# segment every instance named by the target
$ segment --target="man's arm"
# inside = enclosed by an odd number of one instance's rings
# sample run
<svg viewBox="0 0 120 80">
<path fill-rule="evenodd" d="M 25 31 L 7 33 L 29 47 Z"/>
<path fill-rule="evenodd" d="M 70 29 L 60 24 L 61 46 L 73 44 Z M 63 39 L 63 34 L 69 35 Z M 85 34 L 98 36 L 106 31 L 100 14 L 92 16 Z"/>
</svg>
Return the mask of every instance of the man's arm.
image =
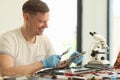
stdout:
<svg viewBox="0 0 120 80">
<path fill-rule="evenodd" d="M 0 71 L 2 76 L 14 76 L 18 75 L 19 76 L 24 75 L 28 75 L 33 73 L 37 71 L 38 70 L 42 69 L 43 67 L 43 63 L 39 61 L 40 62 L 36 62 L 28 65 L 16 66 L 15 68 L 14 63 L 14 61 L 12 57 L 8 55 L 4 54 L 0 54 Z"/>
</svg>

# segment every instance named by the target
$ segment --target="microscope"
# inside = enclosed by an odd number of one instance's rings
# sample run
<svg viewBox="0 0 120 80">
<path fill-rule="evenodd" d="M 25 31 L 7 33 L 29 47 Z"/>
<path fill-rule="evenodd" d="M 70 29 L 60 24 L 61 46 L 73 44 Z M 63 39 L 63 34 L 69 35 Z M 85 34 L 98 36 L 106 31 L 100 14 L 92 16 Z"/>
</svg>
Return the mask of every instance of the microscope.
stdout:
<svg viewBox="0 0 120 80">
<path fill-rule="evenodd" d="M 85 67 L 90 68 L 98 68 L 107 67 L 110 63 L 111 62 L 107 60 L 105 56 L 105 53 L 107 57 L 108 51 L 107 53 L 108 47 L 107 43 L 105 39 L 102 35 L 95 32 L 90 32 L 90 34 L 93 38 L 94 40 L 95 38 L 95 41 L 92 45 L 90 52 L 92 59 L 92 60 L 88 62 L 85 66 Z"/>
</svg>

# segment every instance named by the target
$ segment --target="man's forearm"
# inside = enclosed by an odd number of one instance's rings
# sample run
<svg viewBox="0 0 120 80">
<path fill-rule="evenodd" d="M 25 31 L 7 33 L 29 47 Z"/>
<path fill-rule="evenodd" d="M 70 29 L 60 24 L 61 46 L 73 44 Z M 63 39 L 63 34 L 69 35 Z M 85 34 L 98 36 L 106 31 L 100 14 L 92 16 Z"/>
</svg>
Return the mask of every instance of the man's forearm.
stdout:
<svg viewBox="0 0 120 80">
<path fill-rule="evenodd" d="M 15 67 L 9 67 L 11 68 L 1 70 L 2 77 L 3 76 L 16 76 L 29 75 L 37 71 L 38 70 L 39 70 L 43 68 L 43 64 L 40 62 L 36 62 L 28 65 L 19 66 Z"/>
</svg>

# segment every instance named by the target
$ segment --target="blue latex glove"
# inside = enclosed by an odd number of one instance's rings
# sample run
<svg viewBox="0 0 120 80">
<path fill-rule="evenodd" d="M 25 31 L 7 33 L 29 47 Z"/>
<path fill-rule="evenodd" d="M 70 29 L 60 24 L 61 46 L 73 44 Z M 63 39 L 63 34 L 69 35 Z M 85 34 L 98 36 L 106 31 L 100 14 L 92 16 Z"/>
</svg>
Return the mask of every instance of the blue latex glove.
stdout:
<svg viewBox="0 0 120 80">
<path fill-rule="evenodd" d="M 42 62 L 44 66 L 44 68 L 56 67 L 58 64 L 61 58 L 61 56 L 59 55 L 52 55 L 47 58 L 43 60 L 42 61 Z"/>
<path fill-rule="evenodd" d="M 77 64 L 81 62 L 83 58 L 82 54 L 80 57 L 78 57 L 72 61 L 72 62 Z M 70 59 L 71 58 L 79 54 L 79 52 L 74 52 L 70 55 Z"/>
</svg>

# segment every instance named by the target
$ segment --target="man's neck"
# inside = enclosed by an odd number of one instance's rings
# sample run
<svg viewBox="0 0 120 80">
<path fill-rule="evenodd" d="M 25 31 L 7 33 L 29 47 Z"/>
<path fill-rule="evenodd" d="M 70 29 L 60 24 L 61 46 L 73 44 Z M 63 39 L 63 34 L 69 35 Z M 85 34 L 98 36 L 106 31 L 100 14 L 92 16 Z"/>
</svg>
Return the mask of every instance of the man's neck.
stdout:
<svg viewBox="0 0 120 80">
<path fill-rule="evenodd" d="M 36 39 L 36 36 L 32 35 L 29 30 L 28 31 L 24 25 L 21 29 L 23 35 L 26 41 L 30 42 L 31 43 L 35 43 Z"/>
</svg>

